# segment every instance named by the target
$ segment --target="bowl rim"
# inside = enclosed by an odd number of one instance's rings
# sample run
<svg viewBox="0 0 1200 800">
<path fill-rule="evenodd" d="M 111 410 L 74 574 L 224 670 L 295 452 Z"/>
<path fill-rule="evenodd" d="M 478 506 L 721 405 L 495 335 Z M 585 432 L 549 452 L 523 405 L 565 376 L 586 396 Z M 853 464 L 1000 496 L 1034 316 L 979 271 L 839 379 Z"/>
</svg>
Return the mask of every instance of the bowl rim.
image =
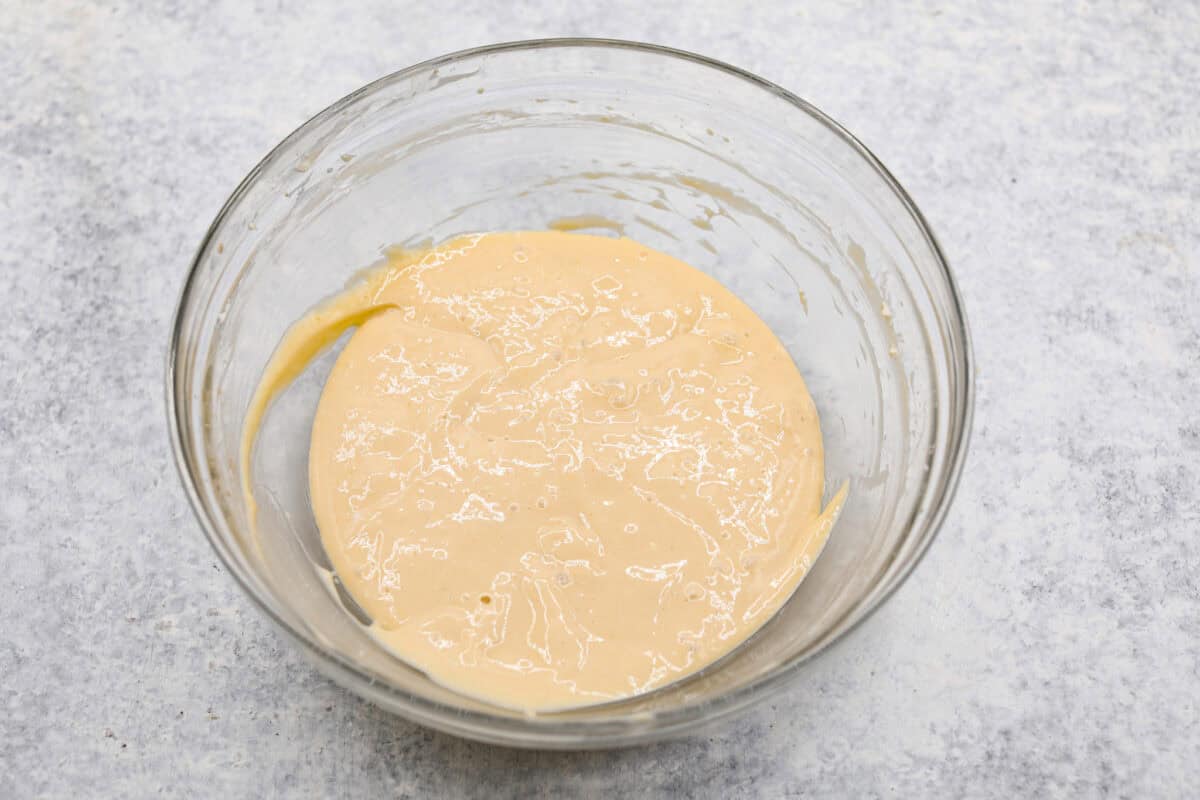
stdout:
<svg viewBox="0 0 1200 800">
<path fill-rule="evenodd" d="M 838 122 L 806 100 L 761 76 L 714 58 L 663 45 L 609 38 L 563 37 L 512 41 L 459 50 L 420 62 L 381 77 L 340 98 L 299 125 L 264 156 L 230 194 L 208 228 L 190 264 L 174 311 L 166 356 L 166 409 L 174 463 L 192 511 L 226 571 L 259 609 L 306 653 L 320 671 L 361 696 L 416 723 L 469 739 L 508 746 L 579 750 L 631 745 L 672 737 L 717 722 L 771 697 L 798 676 L 801 666 L 825 653 L 861 627 L 908 579 L 941 529 L 958 488 L 969 448 L 975 404 L 975 372 L 972 342 L 960 290 L 932 228 L 903 186 L 863 143 Z M 387 685 L 284 620 L 260 595 L 232 554 L 224 548 L 211 512 L 200 495 L 183 438 L 180 398 L 176 390 L 178 358 L 185 314 L 191 304 L 200 267 L 227 215 L 258 180 L 303 132 L 377 89 L 415 74 L 481 56 L 518 51 L 562 48 L 581 48 L 632 51 L 681 60 L 722 72 L 785 100 L 832 132 L 860 156 L 899 200 L 932 251 L 948 293 L 951 325 L 962 344 L 961 357 L 949 374 L 950 394 L 963 400 L 948 424 L 951 447 L 942 478 L 927 501 L 927 533 L 887 587 L 870 599 L 857 618 L 808 653 L 785 662 L 753 681 L 700 703 L 626 716 L 620 730 L 599 729 L 614 724 L 612 720 L 564 720 L 549 716 L 506 717 L 458 708 Z"/>
</svg>

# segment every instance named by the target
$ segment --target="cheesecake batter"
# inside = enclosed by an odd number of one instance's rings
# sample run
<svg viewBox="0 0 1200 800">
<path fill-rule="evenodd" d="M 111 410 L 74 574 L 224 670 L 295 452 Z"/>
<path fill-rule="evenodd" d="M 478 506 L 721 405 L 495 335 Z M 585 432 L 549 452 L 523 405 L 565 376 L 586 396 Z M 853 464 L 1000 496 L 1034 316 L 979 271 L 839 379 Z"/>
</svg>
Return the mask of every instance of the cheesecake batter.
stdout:
<svg viewBox="0 0 1200 800">
<path fill-rule="evenodd" d="M 247 470 L 250 443 L 268 398 L 318 349 L 351 325 L 358 325 L 327 380 L 313 424 L 309 464 L 311 502 L 327 554 L 346 589 L 373 620 L 371 631 L 391 651 L 450 688 L 502 705 L 533 711 L 592 704 L 645 692 L 694 672 L 731 651 L 770 618 L 788 598 L 820 552 L 845 497 L 845 486 L 823 512 L 823 450 L 816 409 L 791 358 L 763 321 L 713 278 L 631 240 L 549 231 L 471 235 L 421 253 L 397 253 L 359 284 L 299 323 L 274 357 L 248 415 L 243 467 Z"/>
</svg>

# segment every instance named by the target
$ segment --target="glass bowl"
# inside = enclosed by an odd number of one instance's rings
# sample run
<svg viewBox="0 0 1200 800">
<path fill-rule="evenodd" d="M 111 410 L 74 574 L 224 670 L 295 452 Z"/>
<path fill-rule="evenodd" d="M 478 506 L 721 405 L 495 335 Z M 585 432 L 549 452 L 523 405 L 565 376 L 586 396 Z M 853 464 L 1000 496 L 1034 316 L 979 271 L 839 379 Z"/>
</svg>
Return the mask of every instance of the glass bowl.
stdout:
<svg viewBox="0 0 1200 800">
<path fill-rule="evenodd" d="M 182 293 L 170 343 L 167 389 L 171 434 L 182 481 L 208 539 L 239 584 L 326 674 L 363 697 L 408 719 L 461 736 L 507 745 L 552 748 L 608 747 L 684 733 L 737 711 L 803 678 L 803 665 L 862 621 L 904 581 L 932 540 L 951 501 L 965 455 L 972 408 L 971 350 L 960 297 L 929 227 L 902 188 L 867 149 L 822 112 L 770 82 L 711 59 L 660 47 L 608 40 L 551 40 L 490 46 L 438 58 L 382 78 L 339 101 L 293 132 L 250 173 L 219 212 L 199 250 Z M 826 549 L 794 596 L 766 626 L 726 657 L 688 679 L 629 700 L 546 714 L 524 714 L 456 694 L 381 649 L 354 619 L 359 612 L 330 571 L 307 501 L 307 449 L 311 419 L 336 347 L 316 360 L 273 404 L 261 428 L 250 472 L 259 509 L 257 537 L 252 535 L 239 482 L 239 441 L 247 406 L 267 359 L 290 325 L 381 257 L 385 247 L 440 241 L 464 232 L 551 227 L 626 235 L 686 261 L 723 281 L 765 320 L 792 354 L 819 408 L 825 440 L 827 496 L 848 478 L 850 497 Z"/>
</svg>

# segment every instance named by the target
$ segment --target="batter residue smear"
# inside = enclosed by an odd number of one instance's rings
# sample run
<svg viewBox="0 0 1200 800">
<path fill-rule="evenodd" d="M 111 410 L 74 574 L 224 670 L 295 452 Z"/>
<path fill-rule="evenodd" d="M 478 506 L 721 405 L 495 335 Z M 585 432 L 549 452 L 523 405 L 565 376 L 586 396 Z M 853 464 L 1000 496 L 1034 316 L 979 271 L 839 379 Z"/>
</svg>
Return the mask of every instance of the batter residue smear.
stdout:
<svg viewBox="0 0 1200 800">
<path fill-rule="evenodd" d="M 698 270 L 630 240 L 549 231 L 473 235 L 421 253 L 397 254 L 364 284 L 320 310 L 323 319 L 361 321 L 325 384 L 313 426 L 309 464 L 313 510 L 329 557 L 345 587 L 373 620 L 372 632 L 386 647 L 446 686 L 502 705 L 534 711 L 585 705 L 645 692 L 698 670 L 743 642 L 786 601 L 824 545 L 846 489 L 822 512 L 823 452 L 816 410 L 792 359 L 763 322 L 719 283 Z"/>
</svg>

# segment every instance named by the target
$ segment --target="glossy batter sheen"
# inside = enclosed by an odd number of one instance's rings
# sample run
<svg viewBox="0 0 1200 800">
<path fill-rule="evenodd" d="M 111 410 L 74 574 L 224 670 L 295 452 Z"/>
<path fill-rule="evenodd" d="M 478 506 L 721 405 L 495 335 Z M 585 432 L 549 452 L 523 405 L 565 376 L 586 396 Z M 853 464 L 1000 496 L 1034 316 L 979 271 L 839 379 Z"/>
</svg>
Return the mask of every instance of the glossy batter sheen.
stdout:
<svg viewBox="0 0 1200 800">
<path fill-rule="evenodd" d="M 785 602 L 824 546 L 845 490 L 822 513 L 823 450 L 815 407 L 791 358 L 764 323 L 722 285 L 692 267 L 633 241 L 560 232 L 518 232 L 464 237 L 424 253 L 401 255 L 308 321 L 308 335 L 361 321 L 326 382 L 313 427 L 309 462 L 312 505 L 327 553 L 346 588 L 374 621 L 372 631 L 388 648 L 444 685 L 503 705 L 530 710 L 584 705 L 636 694 L 667 684 L 723 656 L 754 632 Z"/>
</svg>

